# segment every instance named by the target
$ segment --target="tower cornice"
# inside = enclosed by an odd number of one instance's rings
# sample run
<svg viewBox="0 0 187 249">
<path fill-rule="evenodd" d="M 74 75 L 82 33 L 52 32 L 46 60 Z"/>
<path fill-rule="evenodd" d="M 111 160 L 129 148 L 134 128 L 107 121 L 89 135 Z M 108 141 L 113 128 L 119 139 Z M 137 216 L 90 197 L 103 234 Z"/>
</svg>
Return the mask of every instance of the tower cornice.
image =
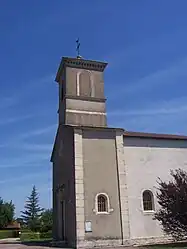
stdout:
<svg viewBox="0 0 187 249">
<path fill-rule="evenodd" d="M 57 82 L 61 81 L 60 80 L 60 76 L 62 71 L 65 67 L 79 68 L 89 70 L 91 70 L 103 72 L 105 69 L 108 63 L 104 62 L 90 60 L 86 60 L 82 58 L 76 58 L 62 57 L 60 65 L 58 69 L 57 74 L 55 80 Z"/>
</svg>

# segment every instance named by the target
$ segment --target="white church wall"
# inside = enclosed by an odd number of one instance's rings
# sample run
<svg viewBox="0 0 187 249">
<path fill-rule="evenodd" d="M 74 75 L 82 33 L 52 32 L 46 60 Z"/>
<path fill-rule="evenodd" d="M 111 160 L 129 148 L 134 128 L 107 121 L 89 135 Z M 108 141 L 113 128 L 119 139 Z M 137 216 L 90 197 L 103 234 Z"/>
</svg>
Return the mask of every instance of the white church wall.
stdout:
<svg viewBox="0 0 187 249">
<path fill-rule="evenodd" d="M 158 237 L 164 236 L 163 235 L 161 227 L 157 221 L 153 220 L 153 212 L 144 212 L 143 207 L 142 194 L 144 190 L 151 190 L 154 196 L 154 202 L 156 211 L 159 208 L 156 197 L 156 192 L 157 180 L 159 176 L 162 180 L 168 180 L 170 177 L 170 170 L 180 168 L 187 170 L 187 141 L 177 140 L 155 139 L 124 137 L 124 157 L 125 167 L 127 171 L 127 181 L 128 191 L 129 211 L 130 233 L 131 239 L 136 239 Z"/>
</svg>

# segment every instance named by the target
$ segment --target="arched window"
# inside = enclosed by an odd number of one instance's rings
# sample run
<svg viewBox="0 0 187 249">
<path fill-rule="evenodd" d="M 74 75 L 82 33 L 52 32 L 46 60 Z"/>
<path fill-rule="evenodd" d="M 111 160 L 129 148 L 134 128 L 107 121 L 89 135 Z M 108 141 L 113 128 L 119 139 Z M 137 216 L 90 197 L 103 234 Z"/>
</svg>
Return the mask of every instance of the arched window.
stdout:
<svg viewBox="0 0 187 249">
<path fill-rule="evenodd" d="M 101 194 L 100 195 L 99 194 L 97 198 L 98 212 L 102 213 L 100 212 L 108 212 L 108 208 L 107 197 L 105 195 Z"/>
<path fill-rule="evenodd" d="M 99 214 L 108 214 L 112 212 L 113 212 L 113 210 L 110 206 L 110 203 L 108 195 L 105 193 L 98 193 L 95 197 L 95 208 L 93 210 L 94 213 Z"/>
<path fill-rule="evenodd" d="M 151 191 L 147 190 L 146 189 L 143 193 L 143 207 L 144 211 L 154 211 L 154 200 L 153 193 Z"/>
</svg>

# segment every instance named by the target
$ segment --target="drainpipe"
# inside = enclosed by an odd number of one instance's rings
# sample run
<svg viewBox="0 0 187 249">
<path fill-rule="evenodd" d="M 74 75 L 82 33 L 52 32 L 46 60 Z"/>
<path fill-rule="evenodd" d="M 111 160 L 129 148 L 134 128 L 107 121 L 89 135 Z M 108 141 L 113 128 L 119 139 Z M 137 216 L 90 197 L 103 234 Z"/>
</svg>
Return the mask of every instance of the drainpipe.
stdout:
<svg viewBox="0 0 187 249">
<path fill-rule="evenodd" d="M 118 190 L 119 202 L 120 218 L 121 235 L 121 240 L 122 238 L 121 245 L 123 245 L 123 241 L 124 237 L 123 232 L 122 215 L 121 200 L 120 184 L 119 179 L 119 173 L 118 160 L 117 149 L 116 136 L 115 138 L 115 142 L 116 154 L 116 158 L 117 174 Z"/>
</svg>

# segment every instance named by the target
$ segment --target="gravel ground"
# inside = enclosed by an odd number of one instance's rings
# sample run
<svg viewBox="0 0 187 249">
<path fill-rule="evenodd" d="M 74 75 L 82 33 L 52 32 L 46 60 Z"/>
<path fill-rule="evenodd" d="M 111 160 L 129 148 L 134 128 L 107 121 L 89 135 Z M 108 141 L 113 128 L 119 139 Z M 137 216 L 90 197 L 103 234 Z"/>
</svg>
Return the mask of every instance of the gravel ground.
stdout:
<svg viewBox="0 0 187 249">
<path fill-rule="evenodd" d="M 0 249 L 58 249 L 55 247 L 56 248 L 52 247 L 39 246 L 33 245 L 31 247 L 31 245 L 15 244 L 0 244 Z"/>
<path fill-rule="evenodd" d="M 47 249 L 48 248 L 49 249 L 49 247 L 45 247 L 33 246 L 29 246 L 17 244 L 0 244 L 0 249 L 30 249 L 28 248 L 33 249 Z"/>
<path fill-rule="evenodd" d="M 0 244 L 0 249 L 56 249 L 58 248 L 50 247 L 40 246 L 36 246 L 32 245 L 34 246 L 29 245 L 29 246 L 21 244 Z M 130 249 L 131 249 L 133 248 L 127 247 L 125 248 Z M 122 249 L 122 247 L 117 248 L 120 249 Z M 111 249 L 113 248 L 108 248 Z M 117 249 L 116 247 L 115 249 Z"/>
</svg>

